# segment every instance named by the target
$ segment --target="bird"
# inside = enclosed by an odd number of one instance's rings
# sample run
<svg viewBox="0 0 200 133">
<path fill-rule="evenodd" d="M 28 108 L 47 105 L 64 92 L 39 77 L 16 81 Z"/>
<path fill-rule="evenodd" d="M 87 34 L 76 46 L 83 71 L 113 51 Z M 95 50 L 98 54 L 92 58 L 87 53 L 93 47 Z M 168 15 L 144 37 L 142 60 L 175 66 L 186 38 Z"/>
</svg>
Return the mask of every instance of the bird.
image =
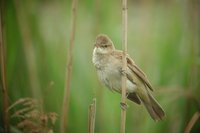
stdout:
<svg viewBox="0 0 200 133">
<path fill-rule="evenodd" d="M 146 109 L 150 115 L 153 120 L 157 121 L 161 120 L 165 117 L 165 113 L 161 106 L 153 96 L 151 93 L 152 90 L 153 92 L 153 88 L 145 73 L 137 66 L 131 57 L 127 54 L 126 58 L 127 66 L 125 73 L 125 75 L 122 69 L 123 63 L 122 62 L 123 55 L 123 51 L 115 49 L 115 47 L 111 39 L 105 34 L 99 34 L 96 38 L 94 45 L 93 53 L 92 57 L 92 61 L 96 69 L 99 80 L 108 88 L 113 92 L 116 92 L 121 93 L 121 85 L 122 81 L 121 80 L 123 73 L 126 77 L 126 95 L 127 99 L 128 99 L 140 105 L 140 104 L 144 105 Z"/>
</svg>

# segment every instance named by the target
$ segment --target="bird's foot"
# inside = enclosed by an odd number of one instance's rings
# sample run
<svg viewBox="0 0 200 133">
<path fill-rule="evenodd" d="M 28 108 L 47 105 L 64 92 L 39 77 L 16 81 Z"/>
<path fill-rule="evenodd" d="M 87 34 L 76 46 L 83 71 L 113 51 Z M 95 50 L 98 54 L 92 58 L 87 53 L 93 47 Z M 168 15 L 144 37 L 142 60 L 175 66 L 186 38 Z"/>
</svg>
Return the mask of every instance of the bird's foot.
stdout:
<svg viewBox="0 0 200 133">
<path fill-rule="evenodd" d="M 128 106 L 126 103 L 120 102 L 120 105 L 123 110 L 125 110 L 129 107 Z"/>
<path fill-rule="evenodd" d="M 129 93 L 128 91 L 126 94 L 126 99 L 128 97 Z"/>
<path fill-rule="evenodd" d="M 126 76 L 127 72 L 126 74 L 126 70 L 121 68 L 121 70 L 120 71 L 123 76 Z"/>
</svg>

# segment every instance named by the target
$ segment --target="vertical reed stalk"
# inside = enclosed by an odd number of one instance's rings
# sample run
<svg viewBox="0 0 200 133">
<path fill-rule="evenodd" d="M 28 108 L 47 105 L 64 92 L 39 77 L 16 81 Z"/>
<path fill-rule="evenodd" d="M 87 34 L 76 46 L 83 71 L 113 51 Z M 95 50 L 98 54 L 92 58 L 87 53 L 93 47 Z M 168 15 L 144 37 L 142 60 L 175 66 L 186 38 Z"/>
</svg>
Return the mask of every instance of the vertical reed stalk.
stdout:
<svg viewBox="0 0 200 133">
<path fill-rule="evenodd" d="M 122 71 L 125 73 L 126 73 L 127 65 L 126 57 L 127 55 L 127 9 L 128 11 L 127 4 L 127 0 L 122 0 L 122 24 L 123 28 L 122 33 L 122 41 L 123 51 L 123 55 L 122 59 L 123 63 Z M 121 102 L 122 106 L 124 105 L 125 107 L 121 107 L 121 127 L 120 131 L 121 133 L 125 133 L 126 118 L 126 79 L 127 81 L 126 76 L 124 73 L 122 76 L 122 91 Z"/>
<path fill-rule="evenodd" d="M 31 88 L 31 92 L 33 96 L 33 97 L 38 98 L 42 98 L 41 88 L 38 76 L 38 71 L 36 63 L 37 62 L 34 45 L 34 42 L 31 35 L 30 25 L 29 25 L 27 17 L 28 16 L 26 10 L 25 12 L 24 7 L 26 4 L 17 0 L 14 0 L 14 5 L 16 13 L 18 24 L 19 22 L 19 28 L 21 36 L 22 36 L 23 48 L 26 61 L 26 63 L 28 70 L 28 76 Z"/>
<path fill-rule="evenodd" d="M 198 56 L 200 55 L 199 46 L 200 41 L 199 36 L 199 32 L 200 12 L 200 2 L 198 0 L 194 1 L 185 1 L 186 11 L 184 11 L 188 13 L 188 20 L 187 25 L 188 23 L 187 32 L 185 33 L 189 33 L 189 44 L 191 48 L 191 63 L 189 76 L 189 89 L 192 93 L 192 97 L 187 99 L 187 106 L 186 110 L 187 112 L 186 116 L 190 116 L 189 115 L 192 110 L 190 110 L 192 109 L 187 107 L 192 107 L 192 100 L 194 101 L 197 109 L 197 111 L 193 116 L 189 122 L 186 126 L 184 133 L 189 133 L 193 127 L 195 123 L 196 123 L 200 116 L 198 100 L 196 100 L 197 95 L 199 91 L 198 92 L 199 86 L 199 78 L 200 74 L 198 60 Z"/>
<path fill-rule="evenodd" d="M 95 93 L 98 98 L 97 105 L 98 103 L 98 115 L 96 116 L 97 118 L 96 124 L 97 122 L 96 128 L 98 128 L 98 131 L 101 133 L 103 133 L 105 131 L 104 128 L 105 130 L 104 125 L 104 120 L 103 115 L 104 111 L 103 104 L 103 89 L 102 89 L 97 88 L 93 90 L 95 91 L 97 90 L 97 92 L 95 92 Z M 94 21 L 95 19 L 94 28 L 94 32 L 93 32 L 95 36 L 98 34 L 99 34 L 102 24 L 101 21 L 102 17 L 102 13 L 101 11 L 103 3 L 101 0 L 95 0 L 94 3 Z M 99 84 L 101 83 L 99 82 L 98 82 Z"/>
<path fill-rule="evenodd" d="M 72 3 L 72 7 L 71 24 L 71 29 L 69 45 L 68 52 L 68 56 L 67 56 L 68 58 L 67 63 L 65 84 L 64 93 L 63 103 L 62 110 L 62 115 L 61 119 L 60 132 L 62 133 L 66 133 L 66 129 L 68 126 L 68 115 L 70 95 L 70 86 L 72 71 L 73 52 L 74 43 L 75 33 L 76 17 L 77 4 L 77 0 L 73 0 Z"/>
<path fill-rule="evenodd" d="M 4 132 L 7 133 L 9 132 L 9 112 L 7 110 L 9 106 L 8 99 L 8 94 L 6 82 L 6 71 L 5 54 L 5 45 L 4 36 L 5 34 L 4 30 L 5 32 L 4 26 L 5 22 L 4 24 L 4 4 L 3 2 L 5 1 L 1 1 L 0 4 L 0 59 L 1 75 L 2 93 L 3 97 L 2 95 L 3 101 L 3 120 L 4 126 L 3 124 L 4 130 Z"/>
<path fill-rule="evenodd" d="M 93 102 L 94 103 L 90 104 L 88 114 L 88 127 L 89 133 L 94 133 L 95 127 L 95 123 L 96 109 L 96 97 L 95 99 L 94 97 Z"/>
</svg>

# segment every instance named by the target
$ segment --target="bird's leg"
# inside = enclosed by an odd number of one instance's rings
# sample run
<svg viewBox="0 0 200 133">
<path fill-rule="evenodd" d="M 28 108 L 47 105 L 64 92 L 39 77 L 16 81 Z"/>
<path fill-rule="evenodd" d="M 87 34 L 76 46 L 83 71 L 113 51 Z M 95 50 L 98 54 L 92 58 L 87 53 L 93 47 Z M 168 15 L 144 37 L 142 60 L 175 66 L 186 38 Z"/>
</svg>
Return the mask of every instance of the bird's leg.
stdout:
<svg viewBox="0 0 200 133">
<path fill-rule="evenodd" d="M 126 99 L 128 97 L 129 93 L 130 92 L 126 92 Z"/>
<path fill-rule="evenodd" d="M 125 110 L 129 107 L 128 106 L 126 103 L 120 102 L 120 105 L 123 110 Z M 126 76 L 127 75 L 126 70 L 125 70 L 121 68 L 120 71 L 120 73 L 124 76 Z M 128 94 L 126 91 L 126 99 L 128 95 Z"/>
<path fill-rule="evenodd" d="M 127 74 L 125 69 L 121 68 L 120 71 L 123 76 L 126 76 Z"/>
<path fill-rule="evenodd" d="M 126 103 L 120 102 L 120 107 L 124 110 L 125 110 L 129 107 L 128 106 Z"/>
<path fill-rule="evenodd" d="M 129 107 L 127 103 L 120 102 L 120 105 L 123 110 L 125 110 Z M 128 97 L 129 93 L 127 91 L 126 95 L 126 99 Z"/>
<path fill-rule="evenodd" d="M 128 107 L 127 103 L 120 102 L 120 105 L 123 110 L 126 110 Z M 126 70 L 125 70 L 121 68 L 120 71 L 120 72 L 123 76 L 127 76 Z M 126 99 L 128 97 L 129 93 L 127 91 L 126 94 Z"/>
</svg>

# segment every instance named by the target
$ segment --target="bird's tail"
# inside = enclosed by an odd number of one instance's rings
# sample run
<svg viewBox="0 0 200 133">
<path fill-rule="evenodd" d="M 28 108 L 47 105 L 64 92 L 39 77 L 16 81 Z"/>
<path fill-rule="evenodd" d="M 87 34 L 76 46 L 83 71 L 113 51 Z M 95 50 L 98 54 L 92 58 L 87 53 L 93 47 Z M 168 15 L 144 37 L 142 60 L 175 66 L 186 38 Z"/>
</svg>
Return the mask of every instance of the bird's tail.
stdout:
<svg viewBox="0 0 200 133">
<path fill-rule="evenodd" d="M 149 93 L 146 95 L 148 95 L 146 99 L 145 97 L 145 100 L 140 97 L 140 98 L 145 106 L 148 112 L 152 118 L 156 121 L 162 120 L 164 118 L 165 114 L 164 110 L 162 108 L 153 96 Z"/>
</svg>

